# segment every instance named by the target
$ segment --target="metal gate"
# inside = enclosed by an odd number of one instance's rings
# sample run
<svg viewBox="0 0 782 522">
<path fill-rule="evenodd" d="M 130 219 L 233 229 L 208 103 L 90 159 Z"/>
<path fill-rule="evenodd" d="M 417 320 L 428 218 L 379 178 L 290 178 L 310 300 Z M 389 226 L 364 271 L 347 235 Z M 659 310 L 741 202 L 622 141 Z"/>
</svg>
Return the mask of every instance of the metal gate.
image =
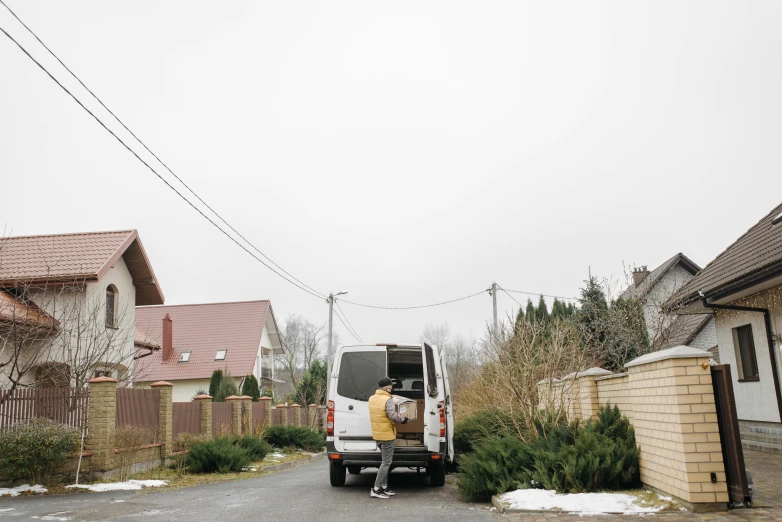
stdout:
<svg viewBox="0 0 782 522">
<path fill-rule="evenodd" d="M 721 443 L 729 497 L 732 503 L 742 504 L 748 507 L 751 505 L 747 476 L 737 416 L 730 367 L 729 365 L 717 365 L 711 367 L 711 371 Z"/>
</svg>

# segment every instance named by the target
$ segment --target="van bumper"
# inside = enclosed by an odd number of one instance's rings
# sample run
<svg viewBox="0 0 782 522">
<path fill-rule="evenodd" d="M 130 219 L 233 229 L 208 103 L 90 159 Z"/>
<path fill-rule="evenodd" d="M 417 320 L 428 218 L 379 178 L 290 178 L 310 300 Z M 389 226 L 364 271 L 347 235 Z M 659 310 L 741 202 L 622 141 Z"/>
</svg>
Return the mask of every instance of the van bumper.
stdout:
<svg viewBox="0 0 782 522">
<path fill-rule="evenodd" d="M 408 450 L 395 450 L 392 460 L 392 468 L 397 467 L 419 467 L 423 468 L 435 466 L 443 466 L 445 457 L 445 443 L 440 443 L 440 453 L 434 453 L 426 451 L 416 452 L 412 452 Z M 379 467 L 381 463 L 381 456 L 380 452 L 372 453 L 348 452 L 339 453 L 336 450 L 334 443 L 330 441 L 325 445 L 330 461 L 338 462 L 343 465 L 348 466 L 375 467 Z"/>
</svg>

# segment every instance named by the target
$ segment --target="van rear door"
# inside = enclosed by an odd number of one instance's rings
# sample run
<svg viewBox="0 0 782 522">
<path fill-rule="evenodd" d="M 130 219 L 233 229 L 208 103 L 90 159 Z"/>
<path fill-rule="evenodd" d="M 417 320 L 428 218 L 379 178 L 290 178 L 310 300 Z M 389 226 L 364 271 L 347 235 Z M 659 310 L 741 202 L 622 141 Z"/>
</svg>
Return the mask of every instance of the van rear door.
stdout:
<svg viewBox="0 0 782 522">
<path fill-rule="evenodd" d="M 445 399 L 446 415 L 447 428 L 446 433 L 447 451 L 448 459 L 453 462 L 454 456 L 454 450 L 453 441 L 454 429 L 453 406 L 447 367 L 442 353 L 440 353 L 440 366 L 442 370 Z"/>
<path fill-rule="evenodd" d="M 369 417 L 368 400 L 376 392 L 378 380 L 387 374 L 387 351 L 385 346 L 345 347 L 340 355 L 337 370 L 337 382 L 333 396 L 335 412 L 334 421 L 335 443 L 339 451 L 345 451 L 365 449 L 364 446 L 374 448 L 374 444 L 359 443 L 359 441 L 372 441 L 372 433 Z"/>
<path fill-rule="evenodd" d="M 436 355 L 433 347 L 424 341 L 422 345 L 422 353 L 424 372 L 424 388 L 425 394 L 424 417 L 424 442 L 429 451 L 439 452 L 440 442 L 440 422 L 438 403 L 442 400 L 441 396 L 444 391 L 440 389 L 439 382 L 442 376 L 438 368 L 439 356 Z"/>
</svg>

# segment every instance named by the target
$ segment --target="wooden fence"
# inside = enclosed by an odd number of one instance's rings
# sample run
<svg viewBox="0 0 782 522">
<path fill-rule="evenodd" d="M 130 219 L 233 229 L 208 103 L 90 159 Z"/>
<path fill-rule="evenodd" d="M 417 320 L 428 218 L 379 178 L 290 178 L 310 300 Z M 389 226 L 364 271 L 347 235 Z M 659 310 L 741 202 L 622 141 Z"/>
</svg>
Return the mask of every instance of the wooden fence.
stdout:
<svg viewBox="0 0 782 522">
<path fill-rule="evenodd" d="M 232 426 L 233 404 L 226 402 L 212 403 L 213 412 L 212 415 L 212 430 L 214 435 L 220 434 L 221 430 L 230 430 Z"/>
<path fill-rule="evenodd" d="M 201 434 L 201 404 L 196 402 L 174 402 L 172 406 L 172 436 L 175 438 L 182 433 Z"/>
<path fill-rule="evenodd" d="M 160 394 L 158 389 L 149 389 L 117 388 L 116 393 L 117 402 L 116 411 L 116 427 L 132 426 L 145 427 L 157 431 L 159 427 L 159 416 Z"/>
<path fill-rule="evenodd" d="M 28 422 L 35 419 L 48 419 L 60 423 L 79 428 L 86 424 L 89 393 L 89 388 L 38 388 L 30 389 L 0 390 L 0 429 L 7 427 L 18 422 Z"/>
</svg>

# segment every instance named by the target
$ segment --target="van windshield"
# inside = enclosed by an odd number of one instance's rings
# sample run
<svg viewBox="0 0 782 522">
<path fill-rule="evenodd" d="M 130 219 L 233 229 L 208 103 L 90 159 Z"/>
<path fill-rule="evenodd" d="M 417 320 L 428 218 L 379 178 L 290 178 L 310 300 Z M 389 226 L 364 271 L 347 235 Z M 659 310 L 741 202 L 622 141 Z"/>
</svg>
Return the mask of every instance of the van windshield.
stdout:
<svg viewBox="0 0 782 522">
<path fill-rule="evenodd" d="M 367 401 L 375 392 L 379 380 L 386 375 L 386 351 L 374 351 L 372 352 L 349 352 L 342 355 L 338 378 L 337 393 L 341 396 L 361 401 Z"/>
</svg>

